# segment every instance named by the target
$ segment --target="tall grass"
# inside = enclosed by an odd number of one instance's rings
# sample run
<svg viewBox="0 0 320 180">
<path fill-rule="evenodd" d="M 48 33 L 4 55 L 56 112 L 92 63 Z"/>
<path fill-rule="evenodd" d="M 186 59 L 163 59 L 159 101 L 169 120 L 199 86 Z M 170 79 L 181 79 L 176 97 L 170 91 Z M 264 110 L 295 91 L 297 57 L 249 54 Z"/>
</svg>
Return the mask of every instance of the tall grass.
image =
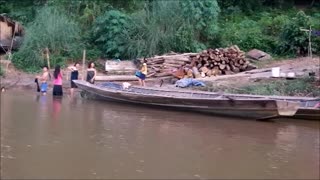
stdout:
<svg viewBox="0 0 320 180">
<path fill-rule="evenodd" d="M 29 71 L 33 71 L 40 66 L 44 64 L 44 59 L 43 52 L 45 48 L 49 48 L 50 54 L 53 64 L 62 63 L 57 61 L 63 61 L 67 58 L 73 56 L 81 45 L 79 42 L 79 29 L 77 25 L 64 14 L 64 12 L 52 7 L 46 6 L 39 10 L 36 17 L 34 21 L 27 26 L 25 38 L 21 48 L 18 52 L 13 55 L 13 62 L 17 68 L 23 69 Z"/>
<path fill-rule="evenodd" d="M 4 74 L 4 72 L 2 66 L 0 66 L 0 76 L 3 76 Z"/>
<path fill-rule="evenodd" d="M 150 56 L 161 54 L 171 51 L 180 52 L 190 52 L 199 51 L 205 47 L 202 41 L 206 39 L 206 30 L 212 27 L 213 22 L 216 20 L 220 10 L 216 0 L 204 0 L 200 1 L 184 0 L 176 0 L 172 1 L 164 0 L 158 0 L 156 1 L 146 1 L 144 8 L 131 14 L 126 14 L 123 12 L 117 12 L 117 16 L 111 22 L 108 17 L 108 12 L 105 13 L 102 18 L 97 18 L 94 24 L 93 30 L 93 34 L 99 30 L 99 37 L 112 37 L 110 38 L 94 38 L 92 42 L 98 42 L 97 47 L 105 52 L 108 58 L 115 58 L 114 56 L 120 54 L 121 58 L 132 58 Z M 124 49 L 118 48 L 118 52 L 113 51 L 111 54 L 108 49 L 115 44 L 124 44 Z M 119 28 L 126 24 L 125 28 Z M 128 22 L 123 22 L 124 19 Z M 122 17 L 129 17 L 127 18 L 120 18 Z M 120 23 L 113 23 L 115 22 L 122 22 Z M 111 49 L 116 50 L 116 48 Z"/>
<path fill-rule="evenodd" d="M 205 39 L 202 35 L 216 21 L 220 10 L 216 0 L 193 1 L 187 0 L 180 0 L 172 1 L 160 0 L 158 1 L 153 1 L 148 4 L 148 7 L 131 15 L 133 21 L 132 26 L 126 33 L 128 41 L 127 54 L 128 57 L 133 57 L 150 56 L 158 54 L 162 54 L 170 51 L 181 52 L 192 52 L 199 51 L 205 48 L 205 45 L 200 40 Z"/>
<path fill-rule="evenodd" d="M 172 50 L 173 43 L 175 34 L 183 23 L 183 19 L 181 11 L 179 8 L 179 1 L 155 1 L 150 9 L 146 8 L 139 12 L 132 14 L 133 23 L 127 34 L 128 44 L 128 56 L 133 57 L 149 56 L 165 52 Z"/>
</svg>

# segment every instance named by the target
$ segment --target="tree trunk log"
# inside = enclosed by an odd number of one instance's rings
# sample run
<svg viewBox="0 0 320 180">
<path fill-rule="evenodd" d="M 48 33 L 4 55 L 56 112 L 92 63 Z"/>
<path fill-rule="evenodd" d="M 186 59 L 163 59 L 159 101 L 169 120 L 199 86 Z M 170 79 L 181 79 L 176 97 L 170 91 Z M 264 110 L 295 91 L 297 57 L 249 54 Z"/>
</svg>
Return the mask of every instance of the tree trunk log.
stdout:
<svg viewBox="0 0 320 180">
<path fill-rule="evenodd" d="M 192 69 L 194 77 L 196 78 L 200 78 L 200 74 L 197 67 L 193 67 Z"/>
</svg>

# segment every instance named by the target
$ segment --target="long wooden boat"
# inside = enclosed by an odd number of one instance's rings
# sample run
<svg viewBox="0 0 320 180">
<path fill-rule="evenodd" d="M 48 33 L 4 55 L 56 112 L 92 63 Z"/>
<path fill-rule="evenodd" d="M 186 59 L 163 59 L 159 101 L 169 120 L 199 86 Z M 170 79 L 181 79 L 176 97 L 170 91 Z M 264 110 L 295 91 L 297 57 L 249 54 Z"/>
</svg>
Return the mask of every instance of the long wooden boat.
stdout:
<svg viewBox="0 0 320 180">
<path fill-rule="evenodd" d="M 122 85 L 108 82 L 94 85 L 82 80 L 74 80 L 75 84 L 81 89 L 90 94 L 105 100 L 120 101 L 118 102 L 131 103 L 159 107 L 170 107 L 178 110 L 195 111 L 231 116 L 259 119 L 282 116 L 294 116 L 299 108 L 300 104 L 297 102 L 279 99 L 280 100 L 263 97 L 258 98 L 254 96 L 248 96 L 205 92 L 191 91 L 177 91 L 160 88 L 138 87 L 132 86 L 127 89 L 123 89 Z"/>
</svg>

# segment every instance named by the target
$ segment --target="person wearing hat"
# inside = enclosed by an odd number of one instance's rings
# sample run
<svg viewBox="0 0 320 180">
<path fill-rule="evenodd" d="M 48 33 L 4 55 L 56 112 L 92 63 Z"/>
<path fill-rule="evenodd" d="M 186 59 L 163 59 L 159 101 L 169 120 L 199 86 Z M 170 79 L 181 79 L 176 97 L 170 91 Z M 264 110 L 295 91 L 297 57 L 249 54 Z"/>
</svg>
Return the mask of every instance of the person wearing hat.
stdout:
<svg viewBox="0 0 320 180">
<path fill-rule="evenodd" d="M 147 75 L 147 64 L 145 63 L 143 63 L 142 67 L 139 72 L 136 73 L 136 75 L 139 79 L 139 82 L 141 86 L 145 86 L 145 79 Z"/>
</svg>

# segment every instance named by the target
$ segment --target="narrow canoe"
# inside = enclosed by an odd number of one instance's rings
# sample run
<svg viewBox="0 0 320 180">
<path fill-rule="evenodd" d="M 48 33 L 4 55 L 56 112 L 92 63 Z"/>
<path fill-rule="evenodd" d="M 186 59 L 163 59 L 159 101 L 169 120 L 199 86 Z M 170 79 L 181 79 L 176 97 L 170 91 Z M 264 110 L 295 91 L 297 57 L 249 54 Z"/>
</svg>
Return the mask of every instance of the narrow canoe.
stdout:
<svg viewBox="0 0 320 180">
<path fill-rule="evenodd" d="M 266 117 L 289 116 L 294 116 L 299 107 L 299 103 L 285 100 L 278 100 L 267 98 L 244 97 L 238 96 L 226 95 L 215 93 L 207 93 L 195 91 L 176 91 L 161 89 L 138 87 L 133 86 L 127 89 L 123 89 L 121 85 L 114 83 L 103 83 L 95 85 L 89 83 L 85 81 L 76 80 L 74 81 L 79 88 L 92 95 L 104 100 L 108 100 L 152 106 L 159 107 L 170 107 L 178 110 L 191 111 L 196 111 L 216 114 L 219 115 L 224 115 L 249 118 L 261 119 Z"/>
</svg>

